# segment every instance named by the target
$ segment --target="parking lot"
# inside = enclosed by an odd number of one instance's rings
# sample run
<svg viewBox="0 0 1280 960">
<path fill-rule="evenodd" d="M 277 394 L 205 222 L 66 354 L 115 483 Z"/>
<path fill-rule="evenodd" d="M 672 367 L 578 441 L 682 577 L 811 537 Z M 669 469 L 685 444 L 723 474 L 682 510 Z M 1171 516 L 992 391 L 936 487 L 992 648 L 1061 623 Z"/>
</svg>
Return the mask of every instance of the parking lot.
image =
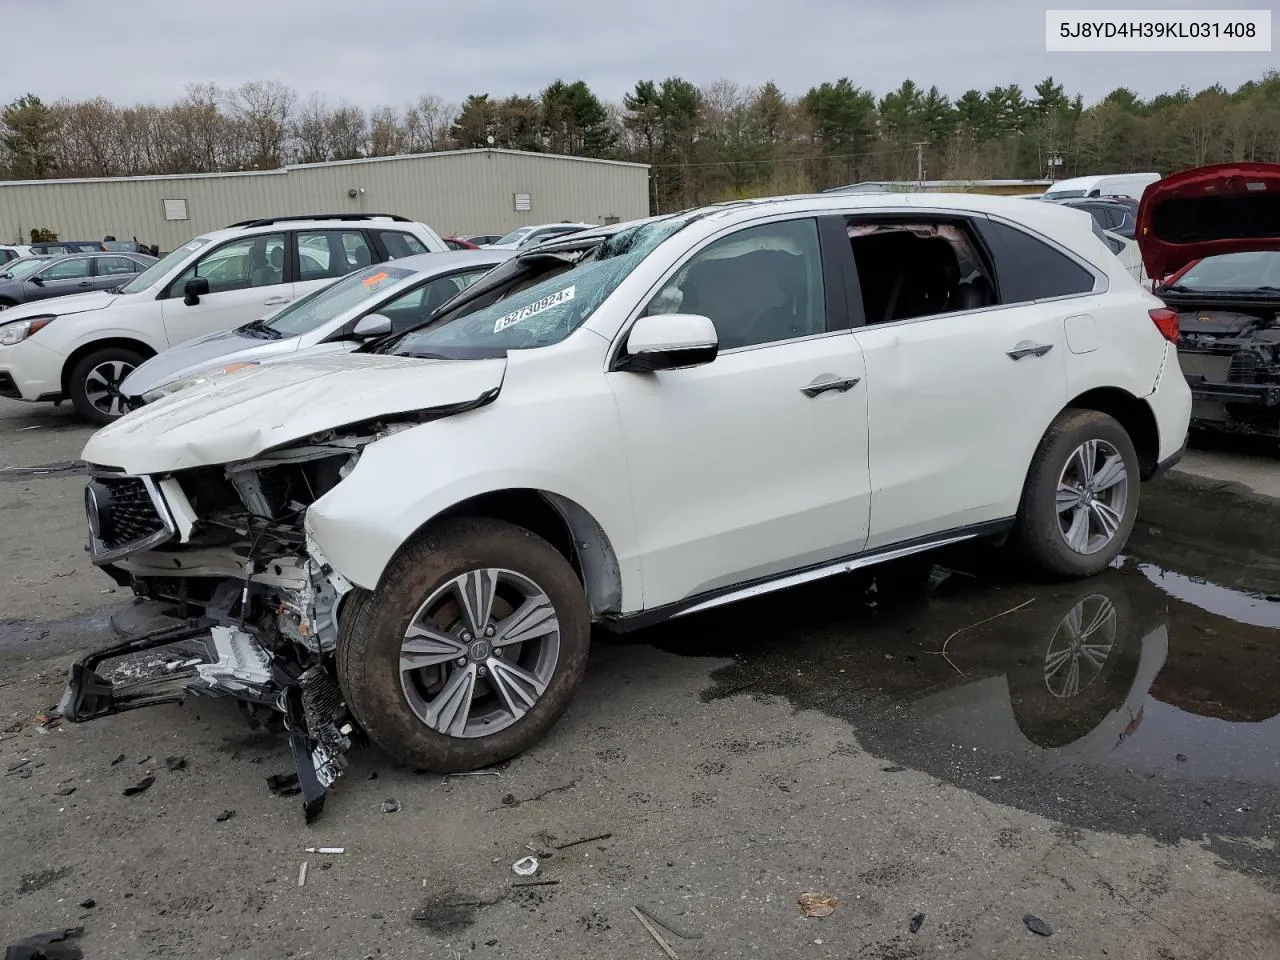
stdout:
<svg viewBox="0 0 1280 960">
<path fill-rule="evenodd" d="M 958 957 L 1264 958 L 1279 954 L 1280 726 L 1280 516 L 1277 462 L 1260 451 L 1194 450 L 1178 472 L 1144 489 L 1143 509 L 1123 567 L 1081 584 L 1028 582 L 988 552 L 970 550 L 796 590 L 618 638 L 599 637 L 582 692 L 548 739 L 492 776 L 441 777 L 399 768 L 373 748 L 358 751 L 317 824 L 305 828 L 298 800 L 272 796 L 266 778 L 293 770 L 283 738 L 252 734 L 229 701 L 193 701 L 43 730 L 37 716 L 58 702 L 67 663 L 127 620 L 130 600 L 87 562 L 78 457 L 89 431 L 65 410 L 3 402 L 0 412 L 0 501 L 8 550 L 0 601 L 0 687 L 4 688 L 0 793 L 0 930 L 6 943 L 36 931 L 84 925 L 83 947 L 91 957 L 460 957 L 663 956 L 631 909 L 637 905 L 698 939 L 666 934 L 677 956 Z M 1074 656 L 1067 635 L 1102 624 L 1100 666 Z M 837 900 L 829 917 L 806 919 L 796 899 L 811 891 Z M 538 856 L 537 886 L 513 887 L 512 862 Z M 1043 919 L 1053 936 L 1032 934 L 1023 915 Z"/>
</svg>

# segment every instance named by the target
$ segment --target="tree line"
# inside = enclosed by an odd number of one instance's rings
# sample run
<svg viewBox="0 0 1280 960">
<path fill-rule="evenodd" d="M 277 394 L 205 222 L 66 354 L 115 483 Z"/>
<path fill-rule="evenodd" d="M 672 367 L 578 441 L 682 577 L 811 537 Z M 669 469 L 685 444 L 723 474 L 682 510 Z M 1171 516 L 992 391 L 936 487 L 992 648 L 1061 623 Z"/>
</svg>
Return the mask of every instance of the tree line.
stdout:
<svg viewBox="0 0 1280 960">
<path fill-rule="evenodd" d="M 1271 71 L 1230 91 L 1219 85 L 1194 93 L 1185 88 L 1146 99 L 1123 87 L 1088 106 L 1049 77 L 1026 93 L 1016 84 L 966 92 L 954 99 L 908 80 L 881 97 L 843 77 L 790 97 L 771 81 L 755 88 L 724 80 L 700 87 L 680 77 L 640 81 L 616 104 L 600 99 L 584 81 L 555 80 L 534 96 L 473 94 L 457 105 L 427 94 L 401 107 L 380 106 L 370 110 L 299 93 L 277 81 L 254 81 L 230 90 L 207 84 L 191 85 L 177 103 L 122 106 L 103 99 L 46 103 L 35 94 L 22 95 L 0 111 L 0 178 L 17 179 L 100 177 L 270 169 L 286 165 L 489 146 L 649 163 L 653 208 L 665 211 L 717 200 L 814 190 L 864 180 L 1038 178 L 1140 170 L 1166 172 L 1203 163 L 1236 160 L 1280 161 L 1280 72 Z"/>
</svg>

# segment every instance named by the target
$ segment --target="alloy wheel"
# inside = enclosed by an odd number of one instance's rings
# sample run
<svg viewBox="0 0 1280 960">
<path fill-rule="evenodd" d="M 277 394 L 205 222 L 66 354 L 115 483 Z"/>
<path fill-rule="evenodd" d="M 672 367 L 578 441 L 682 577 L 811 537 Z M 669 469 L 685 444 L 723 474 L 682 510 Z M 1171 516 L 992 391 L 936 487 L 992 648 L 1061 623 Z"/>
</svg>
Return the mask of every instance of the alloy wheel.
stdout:
<svg viewBox="0 0 1280 960">
<path fill-rule="evenodd" d="M 135 369 L 134 365 L 120 360 L 110 360 L 95 366 L 89 373 L 85 380 L 85 396 L 91 406 L 101 414 L 111 417 L 118 417 L 127 412 L 120 389 L 122 383 Z"/>
<path fill-rule="evenodd" d="M 1128 475 L 1124 460 L 1118 449 L 1107 440 L 1085 440 L 1067 459 L 1058 482 L 1056 504 L 1060 531 L 1067 545 L 1077 553 L 1087 555 L 1103 550 L 1112 542 L 1123 523 L 1128 502 Z"/>
<path fill-rule="evenodd" d="M 1118 614 L 1112 601 L 1104 594 L 1095 594 L 1082 599 L 1063 618 L 1050 641 L 1044 660 L 1044 684 L 1051 694 L 1058 699 L 1068 699 L 1077 695 L 1096 680 L 1115 646 L 1117 638 Z"/>
<path fill-rule="evenodd" d="M 399 664 L 402 690 L 411 709 L 432 730 L 452 737 L 475 738 L 491 735 L 519 721 L 535 706 L 553 679 L 559 658 L 560 636 L 556 611 L 546 592 L 528 577 L 506 569 L 485 568 L 461 574 L 436 589 L 413 616 L 402 640 Z"/>
</svg>

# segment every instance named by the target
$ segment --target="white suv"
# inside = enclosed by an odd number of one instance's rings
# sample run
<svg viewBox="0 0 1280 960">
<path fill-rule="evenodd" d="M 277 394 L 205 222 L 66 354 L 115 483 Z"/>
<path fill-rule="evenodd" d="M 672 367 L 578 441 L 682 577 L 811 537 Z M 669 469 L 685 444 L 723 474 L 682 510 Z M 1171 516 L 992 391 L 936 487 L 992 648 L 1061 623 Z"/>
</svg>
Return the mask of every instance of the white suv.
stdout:
<svg viewBox="0 0 1280 960">
<path fill-rule="evenodd" d="M 583 674 L 593 622 L 621 631 L 960 541 L 1005 538 L 1055 575 L 1093 575 L 1115 558 L 1136 520 L 1140 482 L 1172 464 L 1184 446 L 1192 400 L 1175 358 L 1176 317 L 1136 284 L 1080 211 L 1006 198 L 954 195 L 836 195 L 732 203 L 569 236 L 516 255 L 457 296 L 426 324 L 356 352 L 232 369 L 135 412 L 96 433 L 82 452 L 95 474 L 86 494 L 93 560 L 116 579 L 185 619 L 77 663 L 62 705 L 65 716 L 82 720 L 196 691 L 276 705 L 288 713 L 305 794 L 314 813 L 357 726 L 406 765 L 450 772 L 495 763 L 532 746 L 566 708 Z M 97 669 L 118 656 L 194 640 L 202 645 L 145 655 L 151 671 Z"/>
<path fill-rule="evenodd" d="M 426 225 L 397 216 L 337 214 L 266 218 L 242 223 L 195 238 L 114 291 L 75 295 L 13 308 L 0 315 L 0 396 L 33 402 L 70 398 L 79 414 L 95 423 L 107 423 L 123 414 L 119 385 L 143 361 L 169 346 L 255 320 L 357 268 L 409 255 L 448 250 L 438 235 Z"/>
</svg>

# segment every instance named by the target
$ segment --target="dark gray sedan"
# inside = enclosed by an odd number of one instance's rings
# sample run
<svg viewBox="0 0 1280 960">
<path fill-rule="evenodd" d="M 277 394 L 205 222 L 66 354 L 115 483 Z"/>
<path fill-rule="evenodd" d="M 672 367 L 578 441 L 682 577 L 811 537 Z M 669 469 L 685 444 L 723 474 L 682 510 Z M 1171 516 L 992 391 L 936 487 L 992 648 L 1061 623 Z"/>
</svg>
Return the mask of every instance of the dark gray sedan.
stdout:
<svg viewBox="0 0 1280 960">
<path fill-rule="evenodd" d="M 58 296 L 111 289 L 126 283 L 156 261 L 154 257 L 133 253 L 94 253 L 26 257 L 0 265 L 0 310 L 20 304 Z"/>
</svg>

